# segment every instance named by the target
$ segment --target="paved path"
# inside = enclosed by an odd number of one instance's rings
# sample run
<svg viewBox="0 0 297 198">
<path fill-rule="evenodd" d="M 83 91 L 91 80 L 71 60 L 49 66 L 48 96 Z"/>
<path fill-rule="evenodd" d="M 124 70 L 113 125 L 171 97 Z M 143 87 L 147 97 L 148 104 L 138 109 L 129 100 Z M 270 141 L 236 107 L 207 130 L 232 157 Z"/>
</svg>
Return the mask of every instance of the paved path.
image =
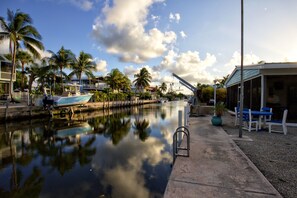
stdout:
<svg viewBox="0 0 297 198">
<path fill-rule="evenodd" d="M 165 191 L 164 198 L 180 198 L 184 197 L 189 198 L 191 197 L 196 198 L 201 197 L 205 198 L 210 197 L 230 198 L 241 197 L 281 197 L 281 196 L 262 174 L 237 146 L 221 127 L 215 127 L 210 124 L 211 116 L 207 116 L 205 117 L 195 117 L 190 118 L 190 124 L 189 128 L 191 136 L 190 145 L 190 157 L 177 157 Z"/>
</svg>

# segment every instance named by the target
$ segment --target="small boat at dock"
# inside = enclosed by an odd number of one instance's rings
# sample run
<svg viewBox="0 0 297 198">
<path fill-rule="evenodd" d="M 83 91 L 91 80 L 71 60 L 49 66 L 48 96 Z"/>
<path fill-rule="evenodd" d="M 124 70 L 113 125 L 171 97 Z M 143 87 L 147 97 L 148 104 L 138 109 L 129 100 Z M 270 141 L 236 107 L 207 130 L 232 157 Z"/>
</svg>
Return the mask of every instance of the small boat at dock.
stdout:
<svg viewBox="0 0 297 198">
<path fill-rule="evenodd" d="M 93 94 L 92 93 L 88 93 L 82 94 L 80 91 L 80 85 L 74 84 L 67 84 L 63 93 L 60 95 L 46 97 L 43 101 L 44 104 L 47 105 L 51 105 L 55 108 L 62 107 L 66 107 L 80 105 L 86 104 L 89 101 Z"/>
</svg>

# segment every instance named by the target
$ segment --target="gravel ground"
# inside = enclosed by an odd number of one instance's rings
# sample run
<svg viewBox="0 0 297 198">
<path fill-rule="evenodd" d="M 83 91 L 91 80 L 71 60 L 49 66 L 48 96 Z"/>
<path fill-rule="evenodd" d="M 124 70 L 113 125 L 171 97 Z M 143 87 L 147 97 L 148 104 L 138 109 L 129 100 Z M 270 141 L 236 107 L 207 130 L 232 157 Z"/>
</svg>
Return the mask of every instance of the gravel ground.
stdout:
<svg viewBox="0 0 297 198">
<path fill-rule="evenodd" d="M 269 134 L 267 130 L 258 132 L 254 131 L 250 132 L 243 130 L 243 137 L 247 136 L 253 141 L 238 140 L 234 140 L 235 142 L 241 149 L 246 155 L 257 167 L 270 182 L 280 193 L 283 197 L 288 198 L 297 198 L 297 127 L 288 127 L 288 131 L 287 136 L 279 133 L 273 133 Z M 223 128 L 227 134 L 237 136 L 239 132 L 238 127 L 234 127 L 234 121 L 235 117 L 229 114 L 226 114 L 222 117 L 223 121 Z"/>
</svg>

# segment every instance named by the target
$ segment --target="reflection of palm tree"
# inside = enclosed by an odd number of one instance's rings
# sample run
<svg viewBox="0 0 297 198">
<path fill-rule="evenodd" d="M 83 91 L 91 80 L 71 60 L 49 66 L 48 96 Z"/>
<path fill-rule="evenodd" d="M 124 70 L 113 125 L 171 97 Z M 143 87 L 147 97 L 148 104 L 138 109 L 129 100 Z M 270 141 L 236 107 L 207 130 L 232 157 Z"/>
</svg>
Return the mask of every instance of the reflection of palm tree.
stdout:
<svg viewBox="0 0 297 198">
<path fill-rule="evenodd" d="M 22 151 L 21 156 L 18 160 L 16 157 L 16 151 L 13 149 L 15 146 L 13 142 L 14 136 L 14 131 L 8 133 L 5 126 L 5 134 L 8 134 L 9 139 L 10 155 L 12 159 L 12 172 L 10 180 L 10 190 L 5 190 L 0 187 L 0 197 L 39 197 L 43 184 L 43 180 L 44 180 L 39 169 L 35 167 L 34 166 L 33 171 L 23 182 L 22 179 L 23 175 L 21 171 L 17 168 L 17 164 L 26 165 L 33 159 L 32 155 L 24 155 L 24 144 L 22 144 Z"/>
<path fill-rule="evenodd" d="M 116 145 L 128 134 L 131 124 L 129 119 L 120 118 L 123 117 L 119 114 L 116 114 L 109 118 L 109 122 L 108 125 L 109 125 L 105 134 L 105 136 L 110 137 L 112 141 L 113 144 Z"/>
<path fill-rule="evenodd" d="M 145 120 L 145 119 L 141 121 L 138 119 L 137 118 L 134 122 L 134 124 L 133 128 L 135 129 L 134 133 L 138 135 L 140 140 L 144 141 L 143 142 L 150 136 L 151 130 L 149 127 L 148 129 L 149 125 L 149 121 Z"/>
<path fill-rule="evenodd" d="M 166 111 L 164 110 L 162 110 L 160 115 L 161 115 L 162 120 L 164 120 L 166 117 Z"/>
<path fill-rule="evenodd" d="M 91 148 L 92 145 L 96 139 L 96 137 L 94 136 L 90 138 L 89 138 L 85 144 L 83 146 L 80 142 L 77 149 L 76 147 L 72 153 L 75 156 L 77 156 L 79 163 L 82 166 L 91 162 L 91 156 L 95 155 L 96 151 L 96 148 Z"/>
<path fill-rule="evenodd" d="M 12 177 L 16 177 L 20 184 L 22 183 L 22 186 L 12 187 L 9 192 L 4 189 L 1 189 L 1 186 L 0 189 L 0 197 L 30 197 L 34 198 L 35 197 L 39 197 L 41 190 L 43 185 L 44 179 L 41 174 L 41 172 L 37 167 L 33 167 L 33 172 L 23 182 L 21 182 L 22 177 L 22 173 L 18 170 L 17 173 L 12 175 Z M 10 178 L 13 180 L 16 178 Z"/>
</svg>

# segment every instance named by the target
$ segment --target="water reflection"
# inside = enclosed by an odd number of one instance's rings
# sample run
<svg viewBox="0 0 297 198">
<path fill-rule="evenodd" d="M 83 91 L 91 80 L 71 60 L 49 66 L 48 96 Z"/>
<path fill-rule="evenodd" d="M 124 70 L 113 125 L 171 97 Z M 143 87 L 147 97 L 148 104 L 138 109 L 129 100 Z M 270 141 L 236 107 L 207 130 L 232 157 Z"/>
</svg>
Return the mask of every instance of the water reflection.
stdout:
<svg viewBox="0 0 297 198">
<path fill-rule="evenodd" d="M 136 134 L 139 138 L 140 140 L 144 142 L 149 136 L 151 132 L 151 129 L 149 127 L 149 121 L 148 121 L 145 119 L 141 120 L 138 118 L 136 118 L 134 122 L 133 129 L 134 127 L 134 134 Z"/>
<path fill-rule="evenodd" d="M 168 104 L 164 105 L 151 105 L 138 108 L 126 109 L 119 112 L 107 111 L 78 114 L 70 118 L 66 117 L 52 120 L 38 120 L 0 125 L 0 197 L 17 197 L 30 192 L 29 197 L 96 197 L 100 196 L 123 197 L 161 197 L 165 189 L 170 172 L 171 156 L 172 133 L 177 126 L 177 111 L 183 109 L 183 103 Z"/>
</svg>

